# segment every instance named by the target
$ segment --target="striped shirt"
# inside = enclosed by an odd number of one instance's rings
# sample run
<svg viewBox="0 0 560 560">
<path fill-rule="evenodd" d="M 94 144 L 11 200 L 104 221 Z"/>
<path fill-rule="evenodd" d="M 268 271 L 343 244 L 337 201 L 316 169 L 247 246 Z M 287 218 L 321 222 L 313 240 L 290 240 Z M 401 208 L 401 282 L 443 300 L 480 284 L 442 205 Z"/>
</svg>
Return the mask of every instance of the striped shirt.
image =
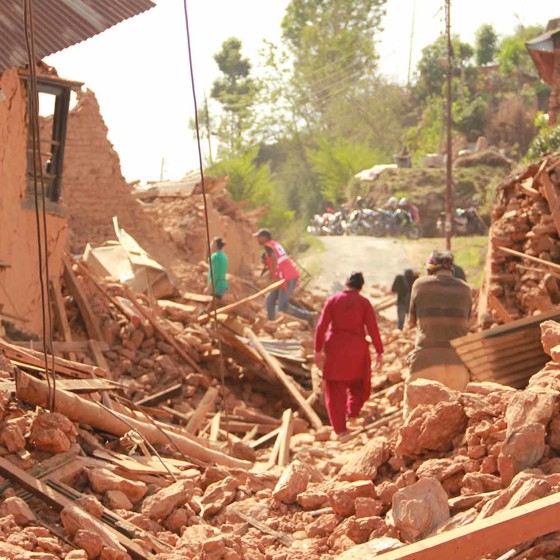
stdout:
<svg viewBox="0 0 560 560">
<path fill-rule="evenodd" d="M 411 371 L 415 371 L 440 364 L 458 364 L 463 363 L 450 344 L 450 340 L 467 335 L 472 302 L 471 290 L 468 284 L 463 281 L 453 277 L 452 272 L 444 270 L 417 280 L 413 286 L 409 313 L 410 319 L 417 328 L 415 346 L 415 350 L 411 359 Z"/>
</svg>

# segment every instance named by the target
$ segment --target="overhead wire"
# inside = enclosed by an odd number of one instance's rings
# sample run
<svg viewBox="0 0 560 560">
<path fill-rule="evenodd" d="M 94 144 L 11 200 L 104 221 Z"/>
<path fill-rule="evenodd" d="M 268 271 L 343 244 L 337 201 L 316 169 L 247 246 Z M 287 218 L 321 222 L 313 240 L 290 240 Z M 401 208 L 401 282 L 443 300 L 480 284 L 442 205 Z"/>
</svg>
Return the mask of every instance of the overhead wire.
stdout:
<svg viewBox="0 0 560 560">
<path fill-rule="evenodd" d="M 194 116 L 198 154 L 199 169 L 201 180 L 201 188 L 203 199 L 207 252 L 210 260 L 211 253 L 211 244 L 208 205 L 203 164 L 200 129 L 198 115 L 198 108 L 194 75 L 194 67 L 193 63 L 187 0 L 183 0 L 185 26 L 187 46 L 187 52 L 194 109 Z M 229 415 L 226 403 L 225 363 L 217 310 L 217 301 L 216 297 L 212 297 L 211 306 L 211 314 L 213 318 L 213 325 L 215 330 L 219 353 L 220 375 L 220 379 L 222 390 L 222 397 L 221 406 L 225 421 L 225 430 L 230 454 L 232 449 L 232 444 L 229 434 Z M 214 272 L 211 261 L 209 260 L 209 266 L 210 282 L 213 292 L 215 292 L 215 281 Z"/>
<path fill-rule="evenodd" d="M 52 367 L 49 371 L 48 347 L 52 350 L 52 328 L 51 299 L 48 286 L 49 277 L 48 232 L 46 210 L 47 203 L 40 145 L 39 108 L 39 101 L 37 83 L 35 45 L 35 35 L 33 19 L 33 7 L 32 0 L 24 0 L 24 30 L 29 69 L 28 92 L 28 103 L 29 123 L 31 130 L 31 154 L 33 178 L 33 188 L 38 248 L 38 264 L 42 318 L 43 349 L 45 373 L 48 387 L 48 408 L 53 412 L 56 404 L 56 374 L 54 370 L 54 358 Z M 38 173 L 41 190 L 41 201 L 39 201 L 39 184 L 37 178 Z"/>
</svg>

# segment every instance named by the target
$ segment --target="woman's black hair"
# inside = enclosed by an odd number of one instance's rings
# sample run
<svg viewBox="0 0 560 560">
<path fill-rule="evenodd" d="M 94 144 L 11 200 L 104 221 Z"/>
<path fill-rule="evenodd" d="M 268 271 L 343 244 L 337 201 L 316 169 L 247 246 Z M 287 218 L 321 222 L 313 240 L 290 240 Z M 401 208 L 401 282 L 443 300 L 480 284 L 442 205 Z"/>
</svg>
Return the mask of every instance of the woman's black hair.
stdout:
<svg viewBox="0 0 560 560">
<path fill-rule="evenodd" d="M 220 250 L 226 245 L 221 237 L 217 237 L 213 239 L 213 243 L 215 243 L 218 250 Z"/>
<path fill-rule="evenodd" d="M 361 290 L 364 284 L 364 278 L 362 272 L 352 272 L 349 276 L 346 282 L 346 286 L 352 289 Z"/>
</svg>

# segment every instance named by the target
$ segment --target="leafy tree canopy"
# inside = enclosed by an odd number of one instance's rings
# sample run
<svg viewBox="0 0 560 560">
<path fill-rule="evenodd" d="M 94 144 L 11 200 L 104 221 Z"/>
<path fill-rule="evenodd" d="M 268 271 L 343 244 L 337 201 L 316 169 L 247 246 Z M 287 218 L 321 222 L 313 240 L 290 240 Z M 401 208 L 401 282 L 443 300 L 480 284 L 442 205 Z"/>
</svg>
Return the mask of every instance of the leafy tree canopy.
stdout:
<svg viewBox="0 0 560 560">
<path fill-rule="evenodd" d="M 475 53 L 477 66 L 486 66 L 495 62 L 497 52 L 498 36 L 494 28 L 491 24 L 482 24 L 475 33 Z"/>
</svg>

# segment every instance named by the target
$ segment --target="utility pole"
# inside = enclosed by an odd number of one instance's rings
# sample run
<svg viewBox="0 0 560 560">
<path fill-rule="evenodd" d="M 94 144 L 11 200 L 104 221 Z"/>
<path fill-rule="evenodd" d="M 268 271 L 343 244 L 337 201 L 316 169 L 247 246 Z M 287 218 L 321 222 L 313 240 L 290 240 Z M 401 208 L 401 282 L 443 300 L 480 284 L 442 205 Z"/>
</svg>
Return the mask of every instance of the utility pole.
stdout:
<svg viewBox="0 0 560 560">
<path fill-rule="evenodd" d="M 160 171 L 160 182 L 162 182 L 164 177 L 165 162 L 165 158 L 163 157 L 161 158 Z"/>
<path fill-rule="evenodd" d="M 447 41 L 447 92 L 446 115 L 447 121 L 446 166 L 446 215 L 445 226 L 446 250 L 451 250 L 452 225 L 452 186 L 453 182 L 452 171 L 453 156 L 452 149 L 452 57 L 451 25 L 450 21 L 451 11 L 451 0 L 446 0 L 445 8 Z"/>
<path fill-rule="evenodd" d="M 206 124 L 208 144 L 209 156 L 209 162 L 211 167 L 213 164 L 212 151 L 211 142 L 211 135 L 212 133 L 210 123 L 210 119 L 208 107 L 208 102 L 206 94 L 204 96 L 204 111 Z"/>
<path fill-rule="evenodd" d="M 415 23 L 416 4 L 416 0 L 413 0 L 412 20 L 411 27 L 410 43 L 409 52 L 408 70 L 407 77 L 407 91 L 410 92 L 411 69 L 412 65 L 412 61 L 413 43 Z"/>
</svg>

